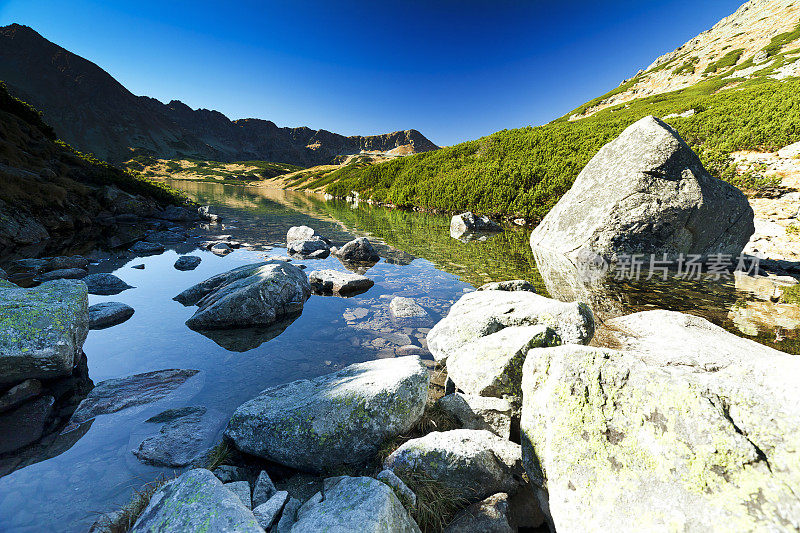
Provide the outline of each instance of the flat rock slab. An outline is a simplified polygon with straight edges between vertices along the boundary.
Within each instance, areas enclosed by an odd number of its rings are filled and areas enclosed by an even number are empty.
[[[0,383],[17,383],[29,378],[46,379],[70,375],[88,333],[88,302],[86,286],[82,281],[57,280],[29,289],[14,287],[0,288]]]
[[[407,483],[416,475],[423,475],[443,484],[464,500],[475,502],[499,492],[515,493],[522,483],[522,458],[520,446],[497,436],[490,431],[459,429],[442,432],[432,432],[423,437],[407,441],[387,458],[384,465]]]
[[[89,261],[81,256],[62,256],[58,257],[55,257],[49,260],[45,266],[43,271],[53,271],[65,269],[81,269],[86,270],[89,265]]]
[[[326,479],[324,491],[304,504],[297,513],[297,520],[291,529],[292,533],[343,532],[355,531],[377,533],[418,533],[420,530],[391,488],[378,480],[368,477],[344,477]]]
[[[436,360],[442,362],[465,345],[479,338],[513,326],[545,325],[553,329],[564,343],[586,344],[593,338],[595,326],[592,311],[584,303],[566,303],[555,300],[527,291],[505,291],[489,290],[471,292],[461,297],[451,308],[447,316],[433,327],[427,337],[428,347]]]
[[[134,309],[126,304],[119,302],[105,302],[93,305],[88,308],[89,318],[89,329],[101,329],[120,324],[128,320],[134,313]]]
[[[185,271],[194,270],[201,263],[202,259],[197,256],[181,256],[175,261],[174,268],[181,271]]]
[[[190,327],[196,329],[216,329],[233,327],[268,326],[285,317],[301,312],[305,301],[310,297],[311,289],[306,274],[300,269],[283,261],[270,261],[251,265],[247,265],[212,277],[190,288],[174,298],[185,305],[197,305],[200,309],[185,323]]]
[[[127,377],[107,380],[98,384],[79,405],[70,420],[67,430],[73,429],[77,426],[100,415],[112,413],[128,408],[142,405],[157,401],[173,392],[190,378],[199,372],[196,370],[169,369],[133,375]]]
[[[89,294],[100,295],[115,295],[133,287],[129,285],[115,275],[108,273],[99,273],[86,276],[83,280],[87,286]]]
[[[146,438],[132,453],[143,463],[156,466],[181,467],[191,464],[206,450],[210,441],[220,428],[223,420],[222,416],[216,413],[209,413],[205,407],[198,406],[168,410],[147,421],[151,423],[163,423],[158,434]]]
[[[300,380],[268,389],[236,410],[224,434],[242,451],[303,471],[318,472],[343,464],[359,464],[371,458],[385,441],[409,430],[422,414],[426,401],[429,376],[426,368],[417,356],[378,360],[351,365],[337,372],[309,380]]]
[[[360,275],[348,272],[343,272],[332,270],[318,270],[308,273],[309,281],[314,292],[323,294],[330,293],[334,293],[351,295],[356,294],[363,293],[374,285],[373,281],[365,276]]]
[[[797,395],[799,358],[735,336],[700,318],[667,311],[645,311],[610,321],[625,351],[575,346],[531,350],[523,368],[523,400],[521,426],[524,464],[532,484],[547,489],[550,514],[556,530],[592,530],[635,531],[673,529],[684,531],[713,531],[734,523],[737,531],[783,530],[800,524],[800,504],[794,487],[800,486],[800,402]]]
[[[429,313],[412,298],[397,296],[390,301],[389,308],[390,315],[393,321],[400,326],[409,327],[417,327],[430,326],[432,321]]]
[[[672,127],[650,115],[628,127],[619,137],[602,148],[579,174],[571,188],[549,212],[531,234],[530,245],[571,256],[582,253],[592,253],[611,261],[635,254],[655,254],[659,260],[666,254],[668,260],[677,260],[681,255],[696,254],[706,258],[714,254],[740,255],[754,231],[753,212],[745,195],[734,186],[709,174],[697,156]]]
[[[149,503],[132,528],[131,533],[157,532],[166,533],[182,533],[192,531],[259,533],[263,532],[251,510],[244,506],[238,496],[226,488],[210,471],[203,469],[195,469],[187,472],[164,486],[154,493]]]

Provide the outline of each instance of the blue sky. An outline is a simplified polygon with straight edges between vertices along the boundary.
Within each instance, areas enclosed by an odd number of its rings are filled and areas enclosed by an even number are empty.
[[[670,51],[734,11],[743,0],[686,0],[593,2],[564,0],[557,2],[497,0],[409,0],[404,2],[306,1],[105,0],[97,1],[0,0],[0,24],[19,23],[29,25],[48,39],[100,65],[135,94],[152,96],[166,102],[176,98],[195,108],[217,109],[233,119],[248,117],[266,118],[284,127],[305,125],[346,134],[372,134],[415,128],[440,145],[450,145],[504,129],[544,123],[611,89],[662,54]]]

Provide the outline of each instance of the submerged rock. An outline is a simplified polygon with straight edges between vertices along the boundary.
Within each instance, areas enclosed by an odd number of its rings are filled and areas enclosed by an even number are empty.
[[[728,183],[711,176],[691,149],[670,126],[649,115],[628,128],[615,140],[603,147],[586,166],[568,191],[531,234],[531,245],[570,255],[587,249],[608,260],[634,254],[655,254],[659,260],[666,253],[669,259],[676,260],[680,254],[697,254],[706,258],[713,254],[740,255],[754,231],[753,211],[743,193]]]
[[[359,237],[347,243],[337,250],[336,253],[343,261],[354,263],[372,263],[380,261],[380,256],[366,237]]]
[[[194,469],[185,473],[156,491],[130,531],[134,533],[144,532],[181,533],[189,531],[251,532],[256,533],[263,532],[251,510],[244,506],[236,494],[227,489],[212,473],[204,469]]]
[[[484,284],[476,290],[481,291],[488,291],[492,290],[503,291],[526,291],[535,293],[537,292],[535,288],[530,282],[523,280],[508,280],[510,281],[495,282]]]
[[[128,408],[138,406],[157,401],[174,391],[199,371],[195,370],[169,369],[138,374],[126,377],[107,380],[99,383],[79,405],[70,420],[67,430],[73,429],[77,426],[100,415],[112,413]]]
[[[90,274],[83,279],[87,286],[89,294],[102,295],[115,295],[133,287],[129,285],[115,275],[108,273],[99,273],[97,274]]]
[[[591,310],[583,303],[565,303],[554,300],[527,291],[476,291],[464,295],[453,305],[446,317],[434,326],[427,336],[428,347],[437,361],[446,361],[448,357],[460,350],[466,344],[511,326],[545,325],[553,329],[564,343],[574,343],[587,344],[594,335],[594,318]]]
[[[268,261],[238,268],[208,279],[179,294],[175,299],[185,305],[197,305],[200,309],[185,323],[190,327],[196,329],[214,329],[231,327],[268,326],[288,315],[299,313],[312,292],[304,271],[288,263],[277,261]]]
[[[103,302],[89,307],[89,329],[101,329],[120,324],[128,320],[134,313],[134,309],[126,304],[119,302]]]
[[[181,271],[185,271],[194,270],[201,263],[202,259],[197,256],[181,256],[175,261],[174,268]]]
[[[17,383],[29,378],[46,379],[70,375],[81,352],[88,332],[88,302],[86,286],[82,281],[56,280],[28,289],[14,287],[0,288],[0,383]]]
[[[145,439],[132,453],[143,463],[156,466],[181,467],[191,464],[202,454],[217,431],[222,420],[220,416],[212,416],[205,407],[195,406],[188,408],[168,410],[146,421],[153,423],[163,423],[159,433]]]
[[[698,317],[663,311],[648,311],[610,321],[623,351],[575,346],[531,350],[523,371],[523,404],[521,425],[524,463],[531,482],[543,489],[538,492],[544,509],[548,508],[556,530],[593,530],[636,531],[662,529],[712,532],[724,524],[735,524],[738,531],[781,530],[800,521],[800,504],[792,488],[800,485],[800,407],[796,392],[796,376],[800,374],[800,359],[735,336]]]
[[[317,270],[309,273],[309,281],[313,290],[317,293],[327,294],[328,293],[349,294],[360,293],[364,292],[373,286],[374,282],[365,276],[347,272],[343,272],[332,270]]]
[[[389,304],[389,310],[391,318],[394,322],[402,327],[416,327],[429,326],[431,322],[429,313],[412,298],[404,297],[394,297]]]
[[[225,434],[241,451],[301,470],[319,472],[345,464],[359,464],[373,456],[385,441],[410,429],[422,414],[427,396],[428,370],[416,356],[378,360],[351,365],[337,372],[308,380],[300,380],[267,389],[258,396],[238,408],[229,422]]]
[[[420,438],[410,440],[402,445],[386,459],[385,466],[406,482],[416,475],[422,475],[443,484],[464,500],[475,502],[499,492],[515,493],[522,483],[522,459],[520,445],[503,439],[488,431],[463,429],[441,432],[432,432]]]
[[[378,480],[368,477],[342,477],[326,479],[323,492],[310,500],[299,509],[296,521],[291,530],[294,533],[315,533],[321,531],[352,531],[382,533],[419,533],[420,530],[391,488]]]

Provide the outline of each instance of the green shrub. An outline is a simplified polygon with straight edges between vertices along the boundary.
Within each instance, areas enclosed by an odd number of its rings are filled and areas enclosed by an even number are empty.
[[[771,42],[762,50],[770,57],[776,55],[781,51],[782,47],[796,40],[800,39],[800,23],[798,23],[794,30],[780,34],[772,38]]]
[[[708,66],[704,72],[704,74],[714,73],[721,69],[727,68],[736,65],[744,51],[743,49],[737,49],[729,52],[719,60],[708,65]]]

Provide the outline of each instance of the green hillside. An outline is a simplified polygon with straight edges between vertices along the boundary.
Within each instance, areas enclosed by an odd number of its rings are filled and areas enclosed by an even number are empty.
[[[468,210],[499,217],[522,216],[534,222],[539,221],[570,187],[577,175],[602,146],[613,139],[632,123],[647,115],[662,116],[694,109],[696,114],[692,117],[667,119],[698,154],[712,173],[745,189],[765,185],[746,177],[735,177],[728,154],[741,149],[776,149],[800,140],[800,79],[792,78],[781,81],[767,77],[777,67],[797,60],[797,49],[781,55],[776,63],[747,81],[727,79],[734,71],[752,65],[747,63],[731,68],[723,61],[717,75],[687,89],[644,98],[601,111],[589,117],[571,122],[566,118],[617,92],[619,88],[546,125],[498,132],[489,136],[432,152],[397,159],[386,163],[360,168],[346,167],[327,177],[327,192],[336,196],[345,196],[356,190],[364,197],[399,206],[449,212]]]

